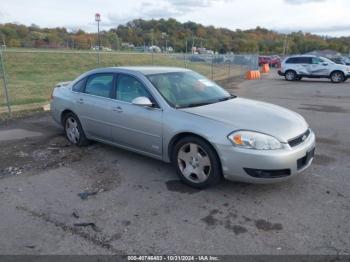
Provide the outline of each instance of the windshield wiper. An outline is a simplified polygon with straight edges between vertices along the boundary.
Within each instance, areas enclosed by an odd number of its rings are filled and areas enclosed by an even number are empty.
[[[180,106],[176,106],[176,108],[185,108],[196,107],[212,104],[220,102],[229,100],[238,97],[236,96],[231,94],[230,96],[218,99],[214,101],[205,102],[197,103],[192,103]]]
[[[179,108],[184,108],[197,107],[206,105],[211,104],[216,102],[203,102],[201,103],[192,103],[181,106],[176,107]]]

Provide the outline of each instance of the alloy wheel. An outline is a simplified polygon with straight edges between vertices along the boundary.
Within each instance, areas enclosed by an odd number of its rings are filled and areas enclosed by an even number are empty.
[[[294,72],[290,71],[288,72],[287,72],[285,76],[288,81],[293,81],[295,79],[295,75]]]
[[[336,72],[332,74],[332,81],[338,83],[338,82],[342,82],[343,81],[343,77],[342,73],[338,72]]]
[[[190,181],[194,183],[201,183],[205,182],[208,178],[211,171],[211,162],[207,152],[201,147],[197,144],[193,143],[187,143],[182,146],[178,152],[177,160],[179,169],[184,177]]]
[[[65,128],[68,140],[74,144],[76,144],[79,142],[80,136],[79,130],[78,128],[78,124],[76,120],[72,117],[69,117],[66,119]]]

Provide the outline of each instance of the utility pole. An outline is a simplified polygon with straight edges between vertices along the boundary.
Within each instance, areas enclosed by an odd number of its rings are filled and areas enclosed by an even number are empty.
[[[151,45],[153,48],[154,44],[154,33],[153,35],[154,30],[152,28],[151,30]]]
[[[192,48],[191,52],[193,53],[194,45],[194,36],[192,31]]]
[[[286,34],[284,39],[283,46],[283,56],[285,56],[287,52],[288,42],[288,37]]]
[[[164,32],[162,32],[162,34],[161,34],[163,39],[165,40],[165,52],[167,52],[167,48],[168,34]]]
[[[97,22],[98,36],[98,64],[100,64],[100,54],[101,46],[100,31],[100,25],[101,17],[99,13],[96,13],[95,16],[95,21]]]

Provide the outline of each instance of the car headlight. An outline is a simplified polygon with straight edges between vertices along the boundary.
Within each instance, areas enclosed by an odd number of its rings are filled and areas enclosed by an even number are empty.
[[[232,143],[235,146],[243,148],[261,150],[274,150],[282,148],[282,144],[275,138],[271,136],[264,134],[256,132],[250,131],[236,131],[229,135],[228,138]]]

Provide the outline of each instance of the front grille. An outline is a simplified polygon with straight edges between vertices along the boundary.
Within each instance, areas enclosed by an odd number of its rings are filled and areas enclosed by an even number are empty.
[[[308,129],[308,130],[299,136],[293,139],[288,141],[288,144],[292,147],[294,147],[304,142],[309,136],[311,132],[310,133],[310,129]]]
[[[291,175],[291,173],[290,169],[272,170],[253,169],[249,168],[244,168],[245,172],[249,175],[256,178],[278,178],[285,177]]]

